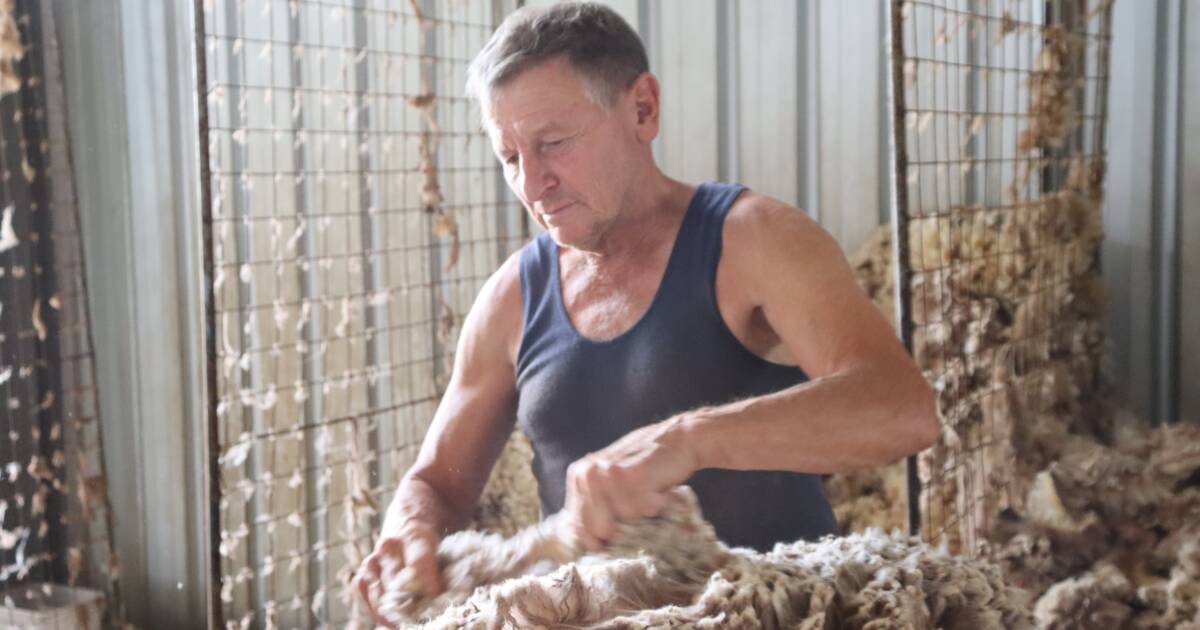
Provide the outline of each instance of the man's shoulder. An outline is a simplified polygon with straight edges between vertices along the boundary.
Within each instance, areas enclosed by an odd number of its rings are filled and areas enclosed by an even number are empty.
[[[827,236],[822,228],[802,210],[770,196],[746,188],[729,207],[723,230],[725,244],[739,249],[746,248],[766,253],[770,250],[772,245],[788,245],[788,249]]]
[[[515,317],[519,322],[521,309],[520,249],[510,255],[501,265],[484,283],[476,297],[469,316],[476,324],[489,328],[495,326],[506,327]]]
[[[530,241],[527,245],[510,254],[497,270],[489,277],[481,291],[481,297],[486,297],[490,302],[511,306],[514,299],[516,307],[520,308],[520,297],[521,281],[520,274],[521,260],[523,253],[534,241]]]
[[[520,249],[510,255],[505,261],[486,281],[477,295],[464,324],[464,335],[476,340],[478,348],[491,348],[497,351],[490,356],[503,356],[508,361],[514,361],[516,344],[521,332],[522,310],[520,267]]]
[[[835,239],[805,212],[791,205],[766,195],[745,191],[731,207],[723,231],[722,265],[727,269],[726,276],[743,285],[760,300],[784,286],[794,287],[797,283],[815,282],[821,278],[840,274],[839,269],[846,266],[845,254]]]

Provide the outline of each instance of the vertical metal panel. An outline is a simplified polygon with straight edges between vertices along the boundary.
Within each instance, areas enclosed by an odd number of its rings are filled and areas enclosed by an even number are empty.
[[[820,37],[820,143],[817,149],[820,162],[820,215],[822,225],[836,237],[845,249],[855,248],[878,222],[881,206],[885,203],[880,194],[881,161],[886,159],[885,147],[880,144],[883,98],[879,50],[884,41],[881,14],[883,3],[869,2],[822,2],[819,9]]]
[[[76,177],[95,334],[98,383],[104,424],[110,493],[116,517],[114,543],[121,558],[122,584],[133,595],[128,602],[129,621],[144,626],[185,626],[204,619],[205,580],[204,440],[199,268],[196,163],[194,58],[190,50],[191,10],[186,4],[153,4],[110,0],[92,3],[58,2],[53,4],[64,56],[64,82],[77,168]]]
[[[899,337],[910,355],[913,349],[913,325],[911,305],[911,277],[907,178],[895,176],[891,178],[890,201],[893,249],[895,319]],[[888,126],[891,133],[888,157],[891,173],[907,173],[907,154],[904,118],[906,108],[903,66],[904,51],[903,24],[900,0],[894,0],[889,4],[886,22],[890,54],[888,67],[887,100],[893,109],[891,122]],[[910,455],[905,460],[908,533],[912,536],[920,535],[920,481],[917,455]]]
[[[1112,293],[1107,332],[1112,352],[1112,379],[1120,396],[1137,416],[1157,423],[1195,415],[1195,396],[1196,340],[1196,306],[1200,285],[1195,282],[1195,204],[1192,193],[1197,165],[1194,146],[1180,139],[1193,137],[1197,95],[1194,79],[1189,85],[1186,74],[1196,72],[1195,9],[1183,2],[1155,2],[1153,12],[1135,2],[1114,4],[1114,43],[1111,91],[1110,161],[1105,213],[1106,238],[1102,258],[1105,279]]]
[[[1155,367],[1157,374],[1154,386],[1154,421],[1172,421],[1178,417],[1178,286],[1179,258],[1177,234],[1179,206],[1178,202],[1179,110],[1180,44],[1182,7],[1179,0],[1166,0],[1158,3],[1157,72],[1154,97],[1157,108],[1155,124],[1155,207],[1157,211],[1156,232],[1157,269],[1155,290],[1158,298],[1157,324],[1151,328],[1155,344]]]
[[[742,56],[739,50],[742,44],[740,33],[740,3],[729,0],[718,0],[718,36],[716,40],[716,67],[715,78],[718,88],[718,168],[717,179],[728,182],[742,181],[740,165],[740,112],[739,101],[742,95],[739,66]]]
[[[131,367],[136,359],[130,342],[136,329],[128,274],[134,262],[130,218],[123,210],[129,207],[128,165],[125,159],[126,107],[121,89],[123,72],[121,52],[113,43],[121,40],[119,1],[113,0],[82,3],[59,1],[54,5],[63,53],[65,96],[77,170],[75,176],[82,236],[86,271],[92,319],[100,409],[106,441],[104,454],[114,518],[113,545],[121,558],[123,587],[131,594],[146,593],[145,522],[139,518],[144,475],[138,452],[136,385]],[[127,603],[128,621],[144,626],[147,601],[133,594]]]
[[[790,70],[801,58],[799,49],[801,41],[796,32],[799,8],[792,0],[765,0],[740,4],[737,28],[738,62],[732,69],[737,75],[736,157],[742,182],[758,191],[795,205],[800,205],[796,163],[800,162],[799,119],[796,113],[800,106],[799,74]]]
[[[182,306],[197,303],[183,294],[181,223],[190,215],[183,208],[192,208],[186,188],[193,175],[180,172],[186,152],[195,151],[195,141],[172,141],[178,129],[196,128],[191,121],[194,87],[177,66],[190,67],[186,21],[181,25],[178,19],[188,13],[184,7],[124,1],[120,8],[124,77],[127,157],[130,171],[128,213],[133,259],[124,279],[133,310],[133,334],[127,338],[133,349],[130,377],[134,380],[138,460],[146,480],[137,517],[146,519],[144,545],[147,591],[142,595],[150,604],[146,625],[169,626],[188,623],[199,614],[201,600],[191,588],[180,589],[177,585],[202,586],[189,534],[198,534],[190,517],[200,497],[190,491],[191,429],[201,422],[183,409],[193,385],[184,367],[194,364],[183,354],[186,340],[198,320]]]
[[[662,115],[660,165],[668,175],[687,181],[696,182],[716,178],[718,171],[718,104],[717,83],[714,79],[716,60],[717,13],[715,0],[663,0],[653,5],[657,12],[651,39],[658,56],[650,59],[652,68],[659,77],[662,88]]]
[[[1153,202],[1154,124],[1155,105],[1151,96],[1154,92],[1155,73],[1145,71],[1155,65],[1156,14],[1138,2],[1116,2],[1113,8],[1113,46],[1111,56],[1109,162],[1104,220],[1106,236],[1102,249],[1102,269],[1113,298],[1108,313],[1108,333],[1112,349],[1113,380],[1126,396],[1133,411],[1140,416],[1148,418],[1153,414],[1154,350],[1152,331],[1157,324],[1154,309],[1157,299],[1153,293],[1156,259],[1152,251],[1154,216]]]
[[[1200,138],[1200,5],[1184,2],[1182,6],[1182,20],[1180,90],[1180,137],[1191,141],[1181,142],[1179,173],[1179,249],[1180,253],[1178,329],[1180,333],[1179,348],[1179,410],[1181,419],[1200,423],[1200,142],[1195,141]]]
[[[819,168],[820,160],[817,151],[820,140],[820,112],[818,90],[820,71],[819,2],[802,2],[797,6],[796,35],[801,41],[797,48],[796,74],[797,78],[797,150],[798,156],[796,168],[798,204],[812,216],[819,219]]]

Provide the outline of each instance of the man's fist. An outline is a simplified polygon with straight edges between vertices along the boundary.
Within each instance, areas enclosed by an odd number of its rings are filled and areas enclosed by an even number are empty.
[[[408,520],[390,532],[386,524],[373,552],[365,559],[353,578],[355,589],[370,612],[379,624],[388,625],[379,608],[383,592],[404,585],[416,584],[424,594],[430,597],[438,595],[444,589],[436,557],[440,537],[433,527],[415,520]]]
[[[567,527],[576,544],[590,550],[596,550],[605,546],[616,532],[616,523],[657,515],[667,504],[671,489],[687,480],[697,469],[697,459],[684,438],[682,418],[673,418],[634,431],[605,448],[575,461],[568,467],[564,510],[567,516]]]

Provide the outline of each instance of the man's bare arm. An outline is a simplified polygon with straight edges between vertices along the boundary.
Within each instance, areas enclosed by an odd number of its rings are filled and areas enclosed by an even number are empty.
[[[515,423],[516,394],[514,360],[521,329],[521,306],[518,255],[514,255],[486,282],[464,322],[457,347],[453,373],[413,466],[404,476],[387,511],[376,549],[364,562],[355,581],[367,604],[374,610],[380,587],[407,566],[416,576],[429,594],[442,590],[435,557],[438,540],[467,523],[490,472]]]
[[[406,516],[436,516],[436,523],[443,532],[459,529],[466,524],[492,468],[514,426],[516,399],[514,356],[520,333],[521,309],[517,260],[514,256],[485,284],[463,325],[451,379],[424,440],[416,461],[403,480],[398,498],[405,500],[410,487],[415,499],[411,506],[402,503],[399,510]],[[432,490],[437,497],[426,497],[425,487]]]
[[[747,292],[789,353],[812,380],[784,391],[686,414],[681,424],[700,466],[739,469],[778,469],[820,473],[843,472],[886,463],[931,445],[938,431],[933,392],[883,317],[859,287],[839,245],[811,219],[794,208],[752,192],[733,207],[725,229],[727,269]]]

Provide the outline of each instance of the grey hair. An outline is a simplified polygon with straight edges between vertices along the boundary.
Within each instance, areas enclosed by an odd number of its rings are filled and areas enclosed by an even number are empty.
[[[650,68],[642,41],[626,21],[611,8],[592,2],[563,2],[547,7],[525,7],[510,14],[497,29],[488,42],[472,61],[467,71],[466,94],[485,106],[491,90],[538,63],[560,55],[565,57],[587,86],[589,97],[597,104],[607,108],[615,104],[618,95]]]

